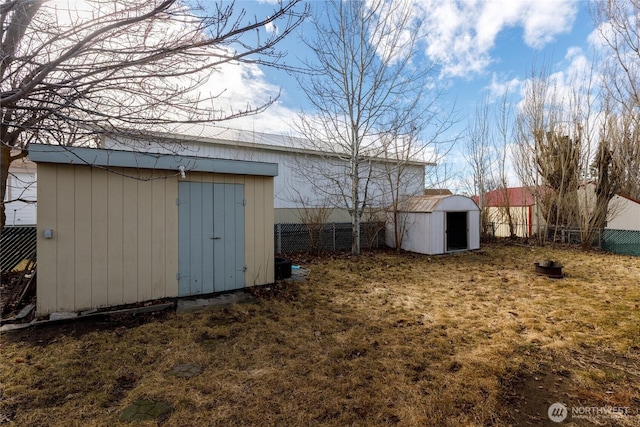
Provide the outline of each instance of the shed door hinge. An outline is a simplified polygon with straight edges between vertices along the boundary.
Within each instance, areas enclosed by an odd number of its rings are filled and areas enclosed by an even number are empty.
[[[246,204],[246,199],[243,199],[242,204],[244,206],[246,206],[247,202]]]

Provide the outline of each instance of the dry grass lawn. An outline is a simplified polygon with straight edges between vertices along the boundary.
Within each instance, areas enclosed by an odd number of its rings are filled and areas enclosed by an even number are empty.
[[[283,284],[257,292],[259,302],[195,314],[169,314],[133,324],[114,320],[112,325],[71,324],[2,335],[0,342],[0,424],[22,426],[123,426],[118,417],[125,407],[139,399],[162,400],[173,408],[166,417],[138,425],[195,426],[349,426],[391,425],[418,426],[548,425],[547,408],[556,401],[572,407],[628,407],[628,414],[602,414],[580,418],[571,415],[562,425],[640,425],[640,258],[574,250],[495,245],[478,252],[439,256],[379,252],[353,259],[347,256],[309,261],[310,274],[305,282]],[[532,262],[547,258],[563,262],[567,278],[556,280],[534,275]],[[176,364],[191,363],[203,366],[203,372],[194,378],[177,378],[167,374]]]

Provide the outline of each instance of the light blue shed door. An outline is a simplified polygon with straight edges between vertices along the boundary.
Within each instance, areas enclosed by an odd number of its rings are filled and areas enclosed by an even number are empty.
[[[239,184],[180,182],[179,187],[179,271],[178,275],[179,285],[179,296],[187,296],[244,288],[244,186]]]

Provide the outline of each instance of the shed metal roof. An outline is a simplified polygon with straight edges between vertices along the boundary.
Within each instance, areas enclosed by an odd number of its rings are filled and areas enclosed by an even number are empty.
[[[398,210],[401,212],[424,213],[431,213],[437,210],[440,205],[445,199],[456,198],[468,199],[471,203],[475,204],[472,199],[464,196],[448,194],[449,195],[442,195],[420,196],[411,197],[401,202]],[[475,207],[476,211],[478,209],[476,205]]]
[[[127,151],[39,144],[29,144],[29,157],[33,162],[85,165],[89,166],[157,169],[177,171],[183,166],[185,171],[204,172],[243,175],[266,176],[278,176],[278,164],[274,163],[208,158],[188,156]]]

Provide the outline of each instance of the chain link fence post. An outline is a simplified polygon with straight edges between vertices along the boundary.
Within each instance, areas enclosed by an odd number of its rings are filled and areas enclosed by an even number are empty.
[[[334,223],[332,223],[332,235],[333,249],[332,249],[335,253],[336,249],[336,224]]]
[[[277,224],[276,227],[276,241],[277,245],[276,252],[278,254],[282,253],[282,229],[281,224]]]

